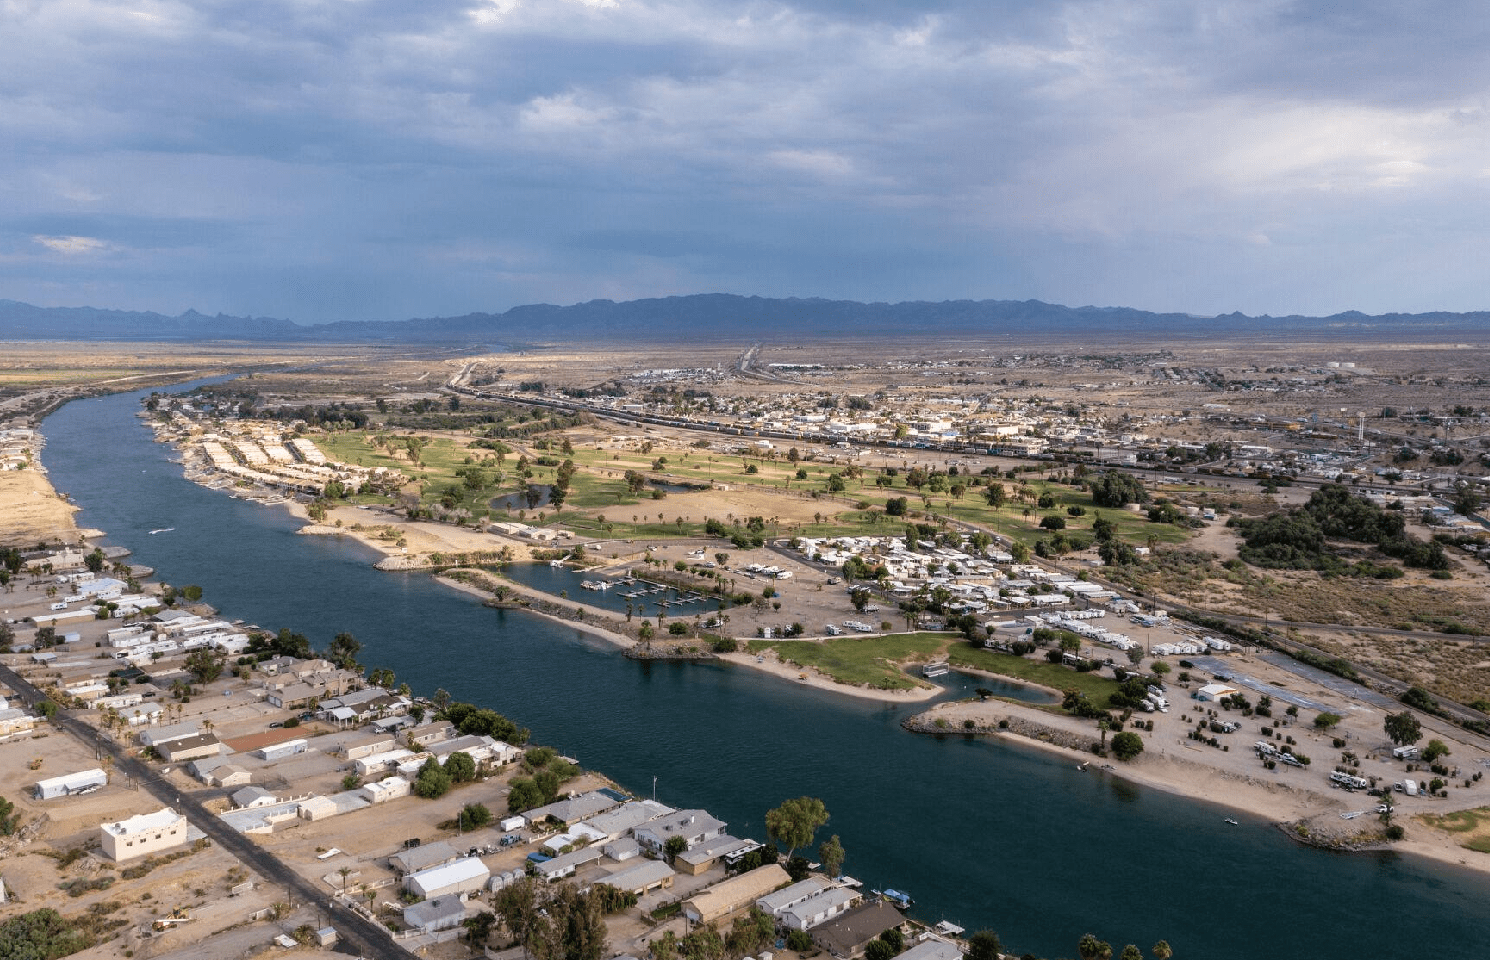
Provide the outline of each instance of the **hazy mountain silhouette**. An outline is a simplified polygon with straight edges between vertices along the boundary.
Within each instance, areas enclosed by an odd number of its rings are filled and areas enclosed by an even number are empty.
[[[1037,301],[913,301],[894,303],[705,294],[619,302],[600,300],[566,306],[539,304],[519,306],[501,313],[382,322],[356,321],[303,325],[280,319],[206,315],[190,310],[177,316],[86,307],[48,308],[0,299],[0,339],[219,340],[426,343],[514,343],[568,339],[599,341],[683,341],[766,338],[976,336],[1091,338],[1108,342],[1120,337],[1247,337],[1293,339],[1309,335],[1377,340],[1408,336],[1452,336],[1490,333],[1490,312],[1367,315],[1352,311],[1325,317],[1253,317],[1235,313],[1213,317],[1153,312],[1123,307],[1070,307]]]

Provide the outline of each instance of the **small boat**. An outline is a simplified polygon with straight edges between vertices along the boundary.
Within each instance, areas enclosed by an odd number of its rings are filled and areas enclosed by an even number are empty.
[[[555,559],[549,561],[549,565],[554,568],[561,568],[565,565],[562,560]]]
[[[1091,761],[1085,761],[1077,765],[1077,769],[1084,772],[1087,768],[1090,762]]]
[[[1239,825],[1239,822],[1237,820],[1230,818],[1226,818],[1225,823],[1232,825]]]
[[[150,536],[151,535],[172,531],[176,528],[157,528],[149,531]]]
[[[899,909],[904,910],[908,909],[913,903],[912,899],[907,893],[892,889],[886,889],[882,893],[883,898]]]

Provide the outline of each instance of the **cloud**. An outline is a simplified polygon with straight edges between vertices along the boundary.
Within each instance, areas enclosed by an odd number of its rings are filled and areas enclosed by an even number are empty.
[[[0,138],[1,242],[45,252],[51,273],[38,278],[13,259],[0,266],[0,296],[63,303],[106,290],[118,306],[290,315],[302,320],[457,313],[535,300],[703,291],[886,298],[1023,297],[1197,311],[1475,308],[1484,304],[1464,251],[1484,248],[1487,198],[1483,155],[1490,63],[1478,53],[1490,16],[1483,4],[1435,0],[1410,8],[1369,0],[1345,7],[1320,0],[541,0],[265,0],[249,6],[142,0],[123,6],[101,0],[13,1],[0,7]]]
[[[47,236],[37,235],[32,238],[34,242],[53,252],[71,256],[90,254],[110,250],[112,245],[95,237],[72,236]]]

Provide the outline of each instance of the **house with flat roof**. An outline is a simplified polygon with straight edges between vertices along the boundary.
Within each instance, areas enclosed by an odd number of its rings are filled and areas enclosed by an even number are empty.
[[[114,861],[119,862],[160,852],[184,845],[187,841],[187,820],[173,809],[164,808],[154,813],[137,815],[121,821],[101,824],[102,851]]]
[[[99,789],[108,784],[108,775],[104,770],[96,768],[39,781],[35,784],[34,797],[38,800],[47,800],[78,795]]]

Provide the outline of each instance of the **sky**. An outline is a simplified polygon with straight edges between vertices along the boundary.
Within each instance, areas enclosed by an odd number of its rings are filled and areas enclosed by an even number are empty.
[[[1490,4],[1449,0],[906,0],[0,0],[0,297],[32,303],[282,317],[304,323],[456,315],[536,302],[565,303],[711,292],[865,300],[1028,299],[1197,313],[1308,314],[1490,309]]]

